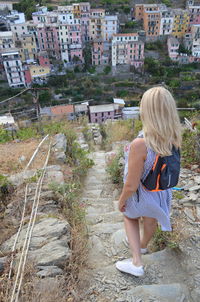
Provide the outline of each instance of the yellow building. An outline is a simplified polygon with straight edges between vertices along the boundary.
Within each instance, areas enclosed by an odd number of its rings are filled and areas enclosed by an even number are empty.
[[[188,10],[176,9],[174,11],[174,22],[172,31],[172,35],[177,38],[181,38],[182,37],[187,33],[190,19],[189,11]]]
[[[73,6],[73,11],[72,11],[74,15],[75,18],[80,18],[81,14],[80,6],[77,2],[77,4],[72,4]]]
[[[89,35],[91,40],[100,39],[104,37],[105,21],[105,10],[103,9],[91,9],[91,15],[89,23]]]
[[[32,34],[23,34],[25,35],[21,35],[20,40],[16,41],[15,42],[16,47],[20,50],[19,53],[20,53],[20,57],[22,61],[22,62],[26,62],[28,63],[32,62],[36,60],[37,49],[36,45],[35,36]]]
[[[43,78],[50,74],[50,67],[46,66],[34,65],[29,65],[30,74],[32,79],[37,78]]]

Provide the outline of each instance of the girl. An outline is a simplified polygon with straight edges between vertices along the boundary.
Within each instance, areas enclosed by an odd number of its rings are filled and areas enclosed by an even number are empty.
[[[119,209],[124,215],[125,228],[131,250],[134,259],[130,260],[117,261],[116,268],[123,272],[129,273],[136,276],[142,276],[144,272],[140,254],[147,252],[147,246],[155,231],[157,226],[157,221],[159,222],[163,231],[171,231],[170,218],[170,206],[172,195],[171,189],[157,192],[147,191],[142,185],[140,181],[145,179],[152,167],[157,153],[161,156],[167,156],[171,155],[172,147],[180,148],[181,144],[181,127],[174,99],[169,91],[163,87],[155,87],[146,91],[143,96],[141,101],[140,110],[141,119],[143,124],[143,132],[144,138],[136,138],[130,145],[128,159],[127,174],[125,168],[125,183],[119,201]],[[139,221],[139,217],[143,217],[143,235],[140,240]]]

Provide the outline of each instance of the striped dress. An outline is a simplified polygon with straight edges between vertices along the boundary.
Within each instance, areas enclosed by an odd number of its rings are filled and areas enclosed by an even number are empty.
[[[138,193],[134,193],[131,197],[127,199],[125,208],[125,212],[122,213],[129,218],[136,218],[144,216],[154,218],[160,223],[162,231],[171,231],[170,217],[170,213],[172,194],[172,189],[168,189],[163,191],[156,192],[152,192],[145,189],[140,182],[138,189]],[[147,157],[144,163],[144,167],[142,176],[142,180],[144,180],[148,174],[152,167],[155,160],[156,154],[154,151],[147,147]],[[126,146],[124,151],[125,155],[124,183],[128,173],[128,162],[129,146]]]

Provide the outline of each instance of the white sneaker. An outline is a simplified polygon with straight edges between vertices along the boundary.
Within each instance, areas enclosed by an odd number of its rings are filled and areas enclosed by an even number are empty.
[[[147,254],[149,252],[147,248],[142,248],[140,249],[141,253],[142,254]],[[124,243],[126,247],[129,247],[129,242],[127,237],[126,235],[125,240],[123,240]]]
[[[131,262],[128,258],[127,260],[121,261],[117,261],[116,264],[116,268],[122,272],[124,272],[138,277],[144,275],[144,271],[143,266],[136,267],[138,266],[133,265],[132,260]]]

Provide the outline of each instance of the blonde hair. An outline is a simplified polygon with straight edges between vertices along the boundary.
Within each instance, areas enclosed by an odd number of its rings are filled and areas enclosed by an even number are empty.
[[[169,91],[163,87],[155,87],[148,90],[144,93],[141,101],[140,110],[141,118],[143,125],[144,136],[147,146],[151,148],[154,151],[162,156],[166,156],[171,155],[172,146],[174,145],[176,148],[180,148],[181,144],[181,126],[178,114],[177,112],[175,100]]]

